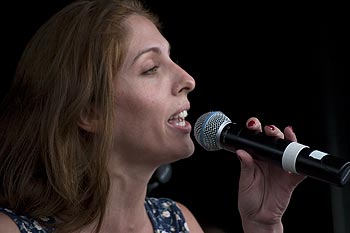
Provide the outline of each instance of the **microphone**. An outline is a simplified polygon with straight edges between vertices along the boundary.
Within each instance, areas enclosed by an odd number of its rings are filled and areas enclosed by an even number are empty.
[[[333,156],[328,153],[313,149],[308,146],[292,141],[268,136],[263,133],[255,133],[247,128],[233,122],[225,115],[219,111],[212,111],[204,114],[197,119],[194,128],[194,136],[198,143],[207,151],[214,151],[222,149],[229,151],[234,152],[238,149],[244,149],[257,159],[270,161],[287,171],[292,173],[299,174],[342,187],[349,181],[350,175],[350,162],[339,157]]]

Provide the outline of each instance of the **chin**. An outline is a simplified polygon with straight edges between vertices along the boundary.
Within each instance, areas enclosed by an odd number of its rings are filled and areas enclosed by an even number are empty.
[[[186,147],[182,147],[182,150],[177,150],[177,152],[175,152],[173,151],[171,158],[172,156],[172,161],[170,162],[174,162],[182,159],[185,159],[193,155],[194,151],[194,146],[188,146]],[[169,156],[169,153],[168,154]]]
[[[193,155],[195,148],[193,142],[190,146],[189,144],[187,148],[185,152],[184,150],[183,156],[184,154],[184,158],[187,158]]]

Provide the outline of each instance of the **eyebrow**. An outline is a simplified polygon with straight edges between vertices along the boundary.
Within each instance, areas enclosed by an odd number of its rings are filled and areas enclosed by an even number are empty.
[[[157,54],[161,54],[161,51],[159,47],[151,47],[140,51],[135,57],[132,62],[132,64],[134,64],[138,58],[142,56],[144,54],[151,52],[153,52]],[[170,46],[169,44],[168,52],[170,55]]]

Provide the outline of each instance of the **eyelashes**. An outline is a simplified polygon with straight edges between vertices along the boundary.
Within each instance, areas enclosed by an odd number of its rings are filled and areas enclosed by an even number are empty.
[[[146,68],[145,71],[142,72],[142,75],[152,75],[157,73],[160,68],[160,64],[155,64],[157,65],[150,66],[150,68]],[[176,60],[172,60],[173,62],[179,66],[180,66],[180,60],[178,59],[174,59]]]
[[[159,68],[159,66],[155,65],[157,66],[154,66],[149,69],[148,69],[141,74],[148,75],[153,74],[157,72]]]

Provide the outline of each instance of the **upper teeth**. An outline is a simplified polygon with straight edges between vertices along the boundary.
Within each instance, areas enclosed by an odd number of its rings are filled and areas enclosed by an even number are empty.
[[[186,110],[183,111],[178,114],[178,117],[183,118],[187,117],[188,114]]]
[[[187,110],[185,110],[183,111],[178,114],[171,117],[170,120],[176,120],[175,124],[179,126],[185,126],[186,124],[184,118],[188,115]]]
[[[185,116],[186,118],[188,114],[187,111],[188,110],[185,110],[181,112],[176,115],[174,115],[169,119],[171,120],[176,119],[180,120],[184,120]]]
[[[188,115],[187,110],[185,110],[176,115],[170,118],[172,119],[179,118],[183,119]]]

